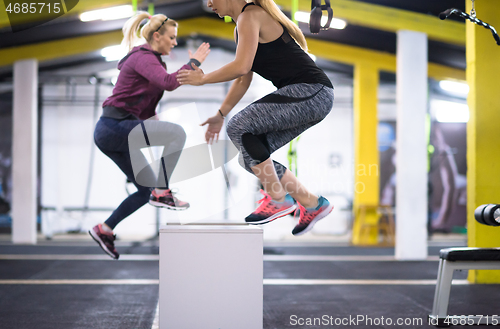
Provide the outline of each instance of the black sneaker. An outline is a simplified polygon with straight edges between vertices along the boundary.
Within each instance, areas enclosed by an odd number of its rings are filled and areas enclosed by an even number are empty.
[[[173,196],[173,194],[169,188],[168,190],[164,190],[162,194],[158,194],[153,190],[150,197],[149,204],[157,207],[161,207],[173,210],[187,210],[190,206],[189,202],[182,201]]]
[[[89,232],[91,236],[99,245],[106,253],[114,259],[119,259],[119,254],[116,250],[114,245],[114,241],[117,237],[111,233],[105,232],[102,228],[102,224],[98,224],[92,228]]]

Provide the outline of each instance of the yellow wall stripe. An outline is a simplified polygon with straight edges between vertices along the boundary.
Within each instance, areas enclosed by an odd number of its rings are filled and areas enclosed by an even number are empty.
[[[121,30],[111,32],[40,43],[2,49],[0,51],[0,66],[12,65],[17,60],[31,58],[37,58],[40,62],[99,50],[107,46],[119,44],[122,38]],[[389,53],[331,42],[308,38],[307,41],[310,52],[319,57],[336,62],[352,65],[369,63],[378,70],[395,73],[396,69],[396,56]],[[226,40],[234,40],[234,24],[226,24],[222,20],[203,17],[179,21],[179,37],[185,37],[198,34]],[[437,64],[429,63],[429,76],[439,80],[446,78],[465,80],[465,71],[458,69],[452,68]]]
[[[41,62],[96,51],[108,46],[119,44],[123,36],[121,31],[115,31],[104,33],[68,39],[59,40],[8,48],[0,50],[0,66],[11,65],[16,61],[24,59],[35,58]]]

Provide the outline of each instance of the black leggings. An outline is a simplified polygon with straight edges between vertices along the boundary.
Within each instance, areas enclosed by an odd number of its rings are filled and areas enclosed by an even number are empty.
[[[186,139],[186,135],[182,127],[173,123],[151,120],[123,120],[101,117],[96,126],[94,133],[95,143],[101,151],[111,159],[137,188],[136,192],[129,195],[117,208],[105,222],[113,230],[117,224],[148,202],[152,187],[168,188],[168,180],[177,163]],[[162,157],[164,161],[158,160],[150,163],[140,150],[148,146],[164,146]],[[162,168],[155,173],[152,168],[162,165]]]

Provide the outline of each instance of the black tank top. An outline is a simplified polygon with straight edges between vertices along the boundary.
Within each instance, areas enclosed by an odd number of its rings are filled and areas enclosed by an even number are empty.
[[[315,63],[311,58],[295,41],[283,26],[283,34],[277,39],[267,43],[259,43],[251,70],[266,79],[271,81],[278,89],[291,84],[302,83],[318,83],[333,88],[332,83],[326,75]],[[242,13],[248,5],[254,5],[254,3],[248,3],[242,8]]]

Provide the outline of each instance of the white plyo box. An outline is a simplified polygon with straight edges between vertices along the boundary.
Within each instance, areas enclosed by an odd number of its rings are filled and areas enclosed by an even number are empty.
[[[263,329],[263,230],[259,227],[243,225],[167,225],[160,227],[160,272],[159,313],[160,329]]]

